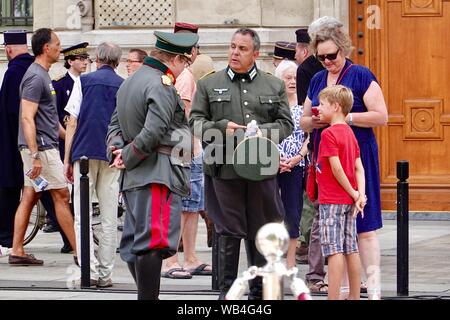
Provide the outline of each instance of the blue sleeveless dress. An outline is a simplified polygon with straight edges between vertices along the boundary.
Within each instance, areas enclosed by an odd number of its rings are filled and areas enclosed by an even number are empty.
[[[380,193],[380,182],[378,148],[373,129],[351,126],[354,133],[359,144],[362,163],[365,170],[366,193],[368,200],[367,204],[364,210],[364,219],[359,214],[357,217],[357,232],[360,233],[372,231],[382,228],[381,206]],[[364,104],[363,97],[372,82],[377,80],[373,73],[367,68],[363,66],[353,64],[341,80],[339,84],[346,86],[352,90],[354,97],[354,103],[351,113],[367,112],[367,108]],[[327,82],[328,70],[322,70],[315,75],[311,81],[308,91],[308,97],[312,102],[312,106],[319,106],[318,96],[321,90],[327,86]],[[345,71],[351,63],[348,59],[341,73]],[[316,141],[320,141],[320,131],[318,136]]]

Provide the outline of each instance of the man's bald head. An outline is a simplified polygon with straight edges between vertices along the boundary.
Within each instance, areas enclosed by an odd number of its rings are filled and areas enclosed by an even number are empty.
[[[28,48],[27,44],[16,44],[12,45],[5,45],[5,50],[8,61],[10,61],[19,55],[23,54],[28,53]]]

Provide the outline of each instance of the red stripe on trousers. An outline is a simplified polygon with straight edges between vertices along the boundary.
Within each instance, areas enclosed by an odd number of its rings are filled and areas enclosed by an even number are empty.
[[[163,195],[165,201],[166,199],[163,209],[163,218],[162,222],[163,222],[162,246],[163,248],[168,247],[169,247],[169,241],[168,237],[170,221],[170,212],[171,210],[170,203],[171,205],[172,193],[167,200],[167,195],[169,191],[169,189],[165,186],[163,186],[164,190]]]
[[[152,249],[156,247],[160,244],[161,227],[160,223],[161,209],[161,185],[157,184],[151,184],[151,194],[152,200],[151,213],[150,211],[151,217],[150,227],[151,237],[151,241],[148,248]]]

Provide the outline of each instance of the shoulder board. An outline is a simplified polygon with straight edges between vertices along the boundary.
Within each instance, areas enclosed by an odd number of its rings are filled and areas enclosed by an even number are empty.
[[[211,71],[207,73],[200,78],[199,79],[199,80],[204,78],[210,75],[215,73],[215,70],[211,70]]]

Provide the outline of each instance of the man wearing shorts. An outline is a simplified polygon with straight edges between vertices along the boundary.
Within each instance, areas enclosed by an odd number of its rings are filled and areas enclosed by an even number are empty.
[[[21,103],[18,144],[23,162],[24,178],[24,187],[21,202],[16,213],[14,227],[13,247],[9,259],[9,265],[43,265],[43,261],[35,258],[33,255],[25,253],[23,246],[24,237],[32,209],[41,196],[40,189],[36,187],[33,181],[40,176],[48,181],[48,185],[45,189],[50,190],[54,203],[58,222],[68,238],[72,248],[76,249],[73,221],[69,205],[69,191],[63,173],[63,165],[59,155],[58,142],[60,127],[56,104],[56,94],[48,73],[50,66],[58,61],[61,49],[60,42],[56,34],[51,29],[44,28],[36,30],[32,38],[32,50],[37,60],[29,67],[22,80],[19,91],[21,98]]]

